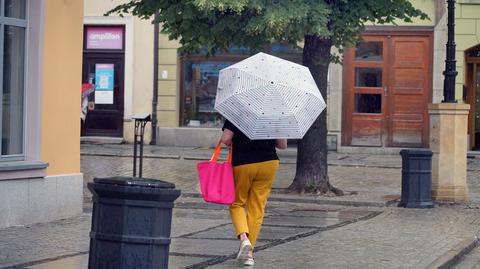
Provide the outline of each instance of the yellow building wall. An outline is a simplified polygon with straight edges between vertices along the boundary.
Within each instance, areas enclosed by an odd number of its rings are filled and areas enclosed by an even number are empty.
[[[429,16],[429,19],[425,20],[421,20],[420,18],[414,18],[412,23],[408,23],[401,20],[396,20],[396,24],[400,26],[413,26],[411,25],[420,26],[434,26],[436,22],[436,5],[434,0],[410,0],[414,7],[421,10]]]
[[[177,49],[180,45],[178,41],[174,40],[169,40],[167,36],[163,34],[159,34],[159,43],[158,94],[158,103],[157,107],[158,125],[160,127],[179,127],[180,101],[180,73],[181,71],[179,63],[178,65]]]
[[[47,174],[52,175],[80,173],[80,97],[82,65],[83,29],[83,1],[73,0],[47,0],[45,4],[43,58],[43,86],[41,154],[41,159],[49,164]]]
[[[456,80],[456,99],[461,100],[463,92],[463,86],[465,83],[465,73],[464,75],[465,57],[464,52],[470,48],[480,44],[480,0],[458,0],[456,4],[455,34],[456,52],[456,67],[458,74]]]

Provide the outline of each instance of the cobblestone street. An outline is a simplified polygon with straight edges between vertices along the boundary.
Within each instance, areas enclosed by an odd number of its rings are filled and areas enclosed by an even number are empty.
[[[294,177],[295,167],[295,153],[286,151],[281,156],[282,162],[267,210],[264,226],[258,243],[255,268],[433,268],[449,258],[451,253],[476,243],[476,236],[480,230],[480,211],[477,203],[480,159],[469,159],[469,180],[472,203],[465,205],[438,205],[432,209],[405,209],[396,207],[400,192],[401,159],[392,155],[345,155],[333,153],[329,156],[329,171],[331,183],[347,192],[344,197],[324,197],[284,194],[281,189],[288,187]],[[199,198],[195,166],[198,160],[208,158],[212,151],[208,149],[177,149],[146,147],[143,176],[174,182],[183,194],[176,202],[172,227],[172,243],[170,249],[170,268],[233,268],[238,267],[233,258],[238,247],[226,207],[205,203]],[[84,187],[84,214],[74,218],[47,223],[18,227],[12,227],[0,230],[0,268],[70,269],[86,268],[88,260],[89,235],[91,219],[91,196],[89,191]],[[81,169],[84,174],[85,187],[95,177],[106,177],[116,175],[132,175],[131,147],[122,145],[106,146],[84,145],[82,149]],[[478,265],[478,260],[467,255],[458,268],[473,268]]]

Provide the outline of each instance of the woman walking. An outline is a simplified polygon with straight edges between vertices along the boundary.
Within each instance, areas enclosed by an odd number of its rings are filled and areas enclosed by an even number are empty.
[[[240,245],[237,257],[237,259],[241,259],[244,265],[253,266],[254,262],[253,250],[255,246],[261,227],[263,221],[265,208],[279,164],[279,160],[276,152],[276,148],[283,149],[287,148],[287,139],[265,140],[251,140],[230,122],[227,119],[222,129],[223,133],[221,138],[221,142],[233,148],[232,164],[234,172],[236,198],[234,203],[230,207],[230,213],[237,237],[240,241]]]

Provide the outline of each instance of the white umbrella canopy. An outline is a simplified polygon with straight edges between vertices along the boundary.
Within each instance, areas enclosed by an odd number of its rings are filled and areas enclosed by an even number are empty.
[[[220,71],[217,93],[215,103],[215,109],[238,128],[252,140],[285,138],[292,139],[301,139],[326,106],[325,102],[318,89],[308,68],[304,66],[264,53],[259,53]]]

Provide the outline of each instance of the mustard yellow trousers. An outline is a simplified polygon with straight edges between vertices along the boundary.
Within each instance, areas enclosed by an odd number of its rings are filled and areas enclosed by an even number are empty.
[[[235,201],[230,207],[230,214],[235,229],[237,237],[242,233],[246,233],[253,247],[255,246],[261,227],[263,221],[265,208],[279,164],[279,160],[272,160],[263,162],[241,165],[233,167],[235,182],[235,192],[236,196]]]

